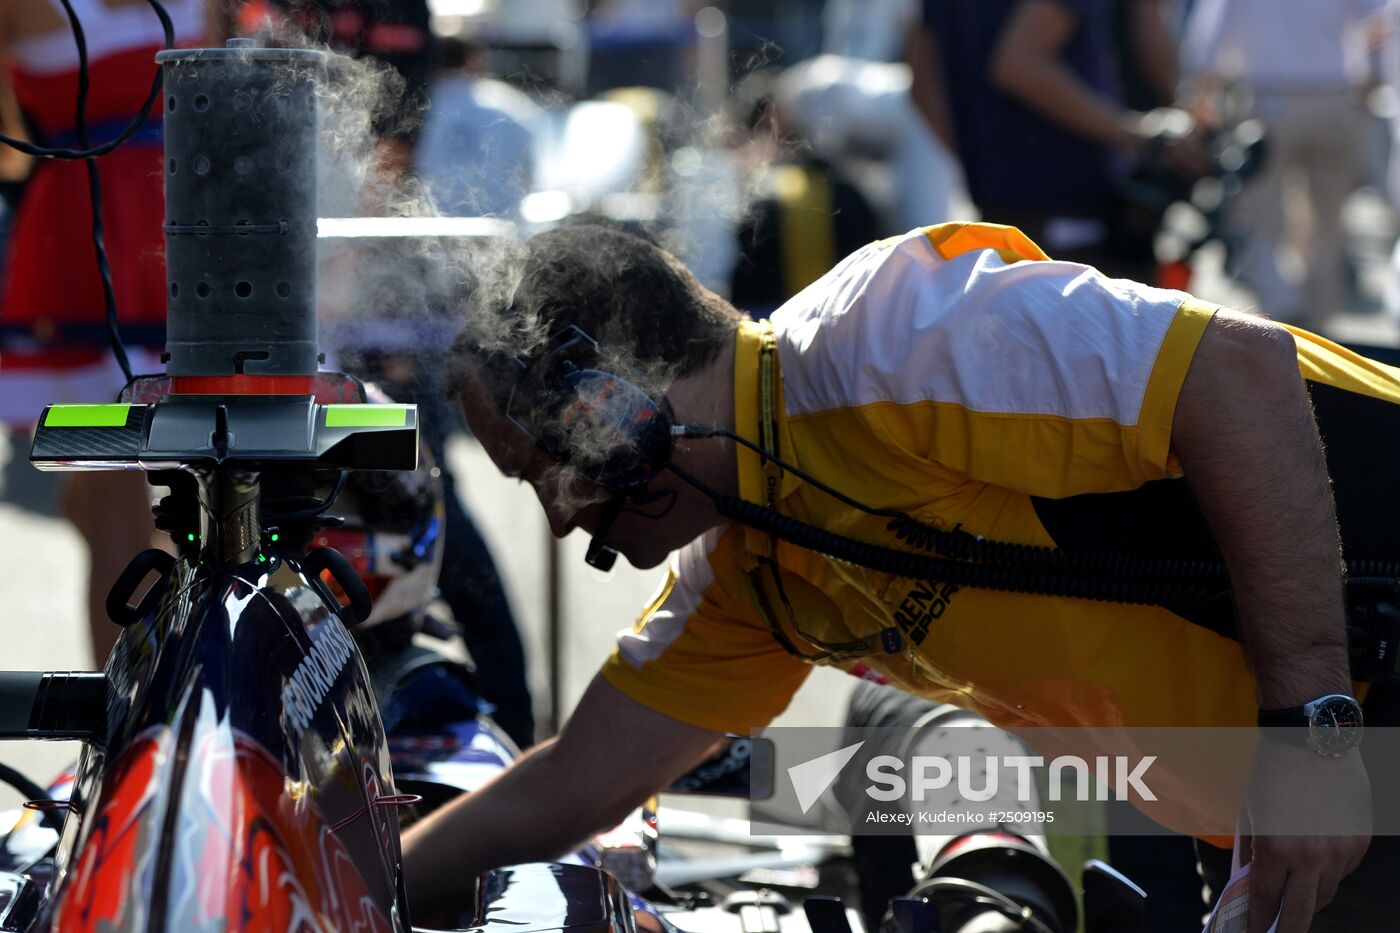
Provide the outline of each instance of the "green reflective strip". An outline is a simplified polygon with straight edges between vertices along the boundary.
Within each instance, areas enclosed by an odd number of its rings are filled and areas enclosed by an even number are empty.
[[[327,428],[406,427],[409,405],[369,404],[331,404],[325,406]]]
[[[122,427],[126,425],[129,409],[133,406],[125,403],[111,403],[107,404],[55,404],[50,406],[44,421],[45,427]]]

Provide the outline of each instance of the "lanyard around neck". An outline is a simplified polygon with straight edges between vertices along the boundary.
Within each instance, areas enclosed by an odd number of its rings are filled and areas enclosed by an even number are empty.
[[[777,442],[778,431],[776,403],[776,338],[771,327],[766,325],[760,338],[759,357],[759,442],[764,454],[761,459],[765,504],[769,509],[777,511],[783,470],[773,458],[778,455]],[[766,543],[766,557],[775,559],[777,550],[777,538],[769,533]]]

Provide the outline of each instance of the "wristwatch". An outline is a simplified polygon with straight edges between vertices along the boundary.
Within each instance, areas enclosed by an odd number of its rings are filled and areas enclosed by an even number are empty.
[[[1258,713],[1258,727],[1285,730],[1272,735],[1277,738],[1306,745],[1322,756],[1339,758],[1355,749],[1361,743],[1364,721],[1362,707],[1355,698],[1340,693],[1320,697],[1302,706],[1284,709],[1262,710]]]

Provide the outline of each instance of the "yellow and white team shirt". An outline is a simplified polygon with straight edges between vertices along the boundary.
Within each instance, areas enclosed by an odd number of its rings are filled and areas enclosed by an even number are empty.
[[[771,320],[779,365],[776,452],[803,471],[871,506],[904,510],[924,522],[1000,541],[1112,551],[1214,553],[1170,445],[1173,411],[1193,354],[1214,309],[1179,293],[1108,278],[1083,265],[1053,262],[1013,227],[951,224],[916,231],[860,249],[782,307]],[[874,671],[915,694],[972,710],[1001,726],[1252,726],[1256,711],[1255,684],[1241,645],[1164,608],[952,587],[864,570],[779,541],[736,525],[715,529],[675,555],[667,583],[603,667],[604,677],[623,693],[670,717],[710,729],[743,732],[767,723],[784,709],[813,663]],[[1310,334],[1295,330],[1304,378],[1400,413],[1400,371],[1366,360]],[[901,548],[882,520],[854,510],[784,472],[775,495],[781,513],[865,541]],[[759,347],[767,324],[744,323],[735,341],[736,431],[759,439]],[[737,451],[741,497],[768,503],[760,457]]]

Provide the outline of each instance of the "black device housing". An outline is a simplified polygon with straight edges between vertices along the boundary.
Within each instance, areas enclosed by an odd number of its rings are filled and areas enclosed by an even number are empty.
[[[315,50],[254,48],[248,40],[232,40],[230,48],[169,50],[156,55],[164,74],[164,108],[168,306],[167,370],[170,376],[315,373],[318,359],[316,312],[316,220],[317,81],[324,68],[324,54]]]

